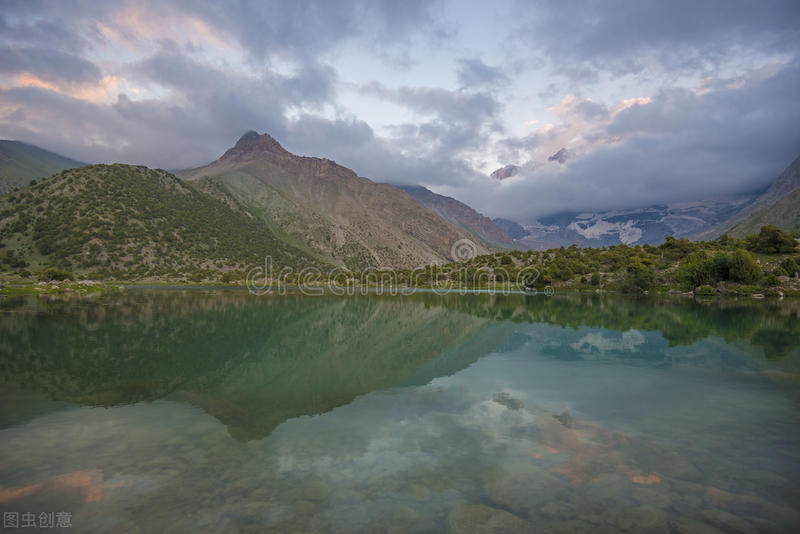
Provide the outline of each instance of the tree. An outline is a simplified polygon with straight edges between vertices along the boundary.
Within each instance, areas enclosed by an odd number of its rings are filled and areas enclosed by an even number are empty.
[[[788,276],[794,276],[800,270],[800,266],[799,266],[794,258],[789,257],[782,261],[780,265],[783,269],[787,272]]]
[[[733,281],[748,284],[756,283],[762,276],[762,272],[760,267],[749,251],[742,249],[737,249],[731,257],[729,275],[729,279]]]
[[[655,281],[655,273],[653,268],[634,261],[629,264],[621,284],[621,291],[628,293],[636,293],[645,291],[651,288]]]
[[[768,254],[791,253],[797,248],[797,243],[792,237],[778,227],[773,225],[762,226],[758,236],[750,236],[747,238],[748,248],[753,251]]]
[[[703,285],[712,285],[716,282],[710,258],[704,251],[690,253],[680,264],[676,272],[676,278],[689,288],[693,288]]]

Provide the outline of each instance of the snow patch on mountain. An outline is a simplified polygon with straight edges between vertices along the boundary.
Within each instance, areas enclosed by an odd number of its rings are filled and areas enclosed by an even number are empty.
[[[597,218],[592,218],[587,221],[584,219],[574,221],[566,227],[588,239],[598,239],[604,236],[617,234],[620,242],[629,245],[634,243],[641,238],[643,234],[643,230],[634,226],[637,223],[633,220],[628,220],[624,222],[611,222]]]

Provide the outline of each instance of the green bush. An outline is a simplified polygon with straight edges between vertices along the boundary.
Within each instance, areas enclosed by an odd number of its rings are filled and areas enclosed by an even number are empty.
[[[626,293],[637,293],[649,290],[654,285],[655,279],[655,273],[652,267],[646,266],[640,263],[632,262],[627,268],[623,279],[620,286],[621,290]]]
[[[763,283],[765,286],[772,287],[777,286],[781,284],[779,277],[774,273],[770,273],[770,274],[766,276]]]
[[[40,281],[57,281],[72,280],[74,279],[73,275],[69,272],[58,268],[50,267],[39,273],[38,277]]]
[[[235,281],[239,280],[243,278],[242,273],[234,271],[227,271],[222,274],[221,281],[224,283],[231,283]]]
[[[786,272],[788,276],[795,276],[796,273],[800,272],[800,268],[794,258],[789,257],[783,260],[780,265],[782,269]]]
[[[698,287],[694,290],[694,294],[698,296],[715,296],[719,293],[715,288],[709,285],[703,285]]]
[[[726,253],[718,254],[710,257],[703,251],[689,254],[686,259],[681,262],[676,272],[676,279],[689,289],[703,285],[714,285],[721,281],[729,280],[731,276],[731,266],[733,261],[732,256]]]
[[[788,234],[776,226],[770,225],[762,227],[758,235],[749,236],[746,238],[747,248],[755,252],[770,254],[789,253],[794,251],[797,247],[797,242]]]
[[[729,274],[729,280],[745,284],[753,284],[759,281],[762,276],[761,268],[751,254],[747,251],[743,249],[738,249],[731,255]]]
[[[771,271],[773,272],[771,273],[779,277],[782,276],[789,276],[788,272],[782,267],[780,266]]]

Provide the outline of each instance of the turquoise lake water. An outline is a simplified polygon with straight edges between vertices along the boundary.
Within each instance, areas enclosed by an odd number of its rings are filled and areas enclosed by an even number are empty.
[[[14,515],[67,512],[74,532],[800,532],[800,302],[712,302],[636,300],[608,297],[497,295],[310,297],[294,295],[255,297],[239,291],[133,290],[87,298],[9,298],[0,302],[0,511]]]

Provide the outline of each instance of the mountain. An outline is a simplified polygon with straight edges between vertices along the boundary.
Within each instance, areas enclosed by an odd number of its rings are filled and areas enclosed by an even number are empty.
[[[4,250],[0,261],[9,267],[38,269],[55,266],[99,277],[111,275],[128,278],[161,277],[173,279],[208,279],[230,270],[242,272],[254,266],[263,266],[266,254],[270,255],[276,265],[298,267],[321,264],[302,252],[278,239],[234,199],[222,191],[214,191],[214,197],[164,171],[129,165],[116,164],[87,166],[63,171],[32,186],[28,186],[0,198],[0,236]]]
[[[770,186],[770,187],[751,204],[724,222],[705,233],[702,237],[710,239],[718,237],[724,233],[734,237],[742,237],[757,233],[761,226],[768,225],[774,225],[789,230],[794,230],[800,228],[800,157],[797,157],[783,172]]]
[[[514,240],[522,238],[528,235],[529,231],[527,230],[521,225],[512,220],[501,218],[496,218],[492,220],[496,224],[510,235]]]
[[[489,249],[478,237],[453,223],[446,221],[405,193],[388,184],[376,183],[331,160],[294,155],[286,150],[271,136],[250,131],[220,158],[204,167],[182,171],[180,176],[196,182],[201,189],[219,189],[232,197],[267,225],[278,237],[323,261],[353,269],[376,267],[412,268],[433,263],[451,262],[451,248],[457,240],[466,239],[474,241],[476,253],[486,253]]]
[[[800,229],[800,156],[762,193],[676,204],[651,206],[645,208],[589,213],[564,212],[541,218],[531,224],[523,226],[507,219],[498,218],[493,221],[512,235],[518,247],[538,250],[575,244],[581,247],[598,247],[622,244],[661,244],[667,236],[707,240],[715,239],[724,233],[738,238],[757,233],[762,225],[775,225],[788,230]],[[560,156],[568,157],[566,151],[562,150],[552,156],[550,160],[562,162]]]
[[[508,178],[514,176],[519,173],[520,167],[516,165],[509,164],[492,172],[490,175],[491,178],[501,181]]]
[[[444,219],[462,227],[488,243],[499,246],[513,246],[513,238],[508,232],[489,218],[479,213],[469,206],[453,198],[437,194],[422,186],[395,185],[397,188],[409,194],[421,204],[430,209]]]
[[[86,164],[61,156],[38,147],[18,141],[0,140],[0,194],[4,194],[18,187],[29,184],[31,180],[38,180],[49,176],[64,169],[80,167]]]
[[[732,216],[753,201],[754,195],[746,195],[740,197],[667,205],[651,206],[646,208],[589,213],[564,212],[541,218],[532,224],[522,226],[510,221],[500,219],[505,228],[512,234],[519,247],[538,250],[575,244],[581,247],[598,247],[615,245],[660,244],[669,236],[693,238]]]
[[[569,158],[569,153],[566,148],[561,148],[561,149],[549,157],[547,161],[556,161],[559,163],[564,164]]]

